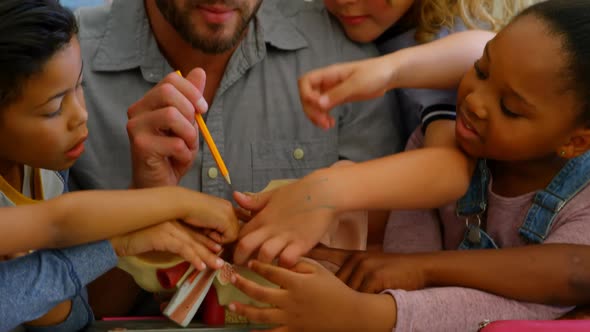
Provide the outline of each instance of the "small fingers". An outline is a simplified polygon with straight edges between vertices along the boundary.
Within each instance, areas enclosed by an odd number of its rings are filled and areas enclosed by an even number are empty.
[[[281,236],[276,236],[272,238],[265,241],[262,245],[258,251],[258,260],[264,263],[270,263],[280,254],[282,250],[288,246],[288,240]]]
[[[231,281],[235,287],[253,299],[260,302],[270,304],[274,306],[281,306],[284,302],[286,295],[287,291],[283,289],[266,287],[260,285],[252,281],[245,278],[238,274],[233,274]]]
[[[236,191],[233,194],[235,201],[243,208],[247,210],[254,211],[259,211],[266,206],[272,195],[274,191],[270,191],[257,193],[255,194],[247,194]]]
[[[322,260],[327,261],[334,264],[338,266],[343,266],[346,261],[348,260],[352,253],[351,251],[326,247],[324,246],[317,246],[311,250],[306,256],[315,260]]]
[[[354,254],[349,257],[340,268],[336,275],[339,279],[345,283],[347,283],[349,279],[357,268],[357,266],[361,260],[362,258],[362,254]]]
[[[247,234],[241,238],[236,246],[234,253],[234,262],[240,265],[244,265],[247,261],[253,254],[267,239],[269,237],[267,229],[257,229],[252,232]],[[253,225],[254,221],[246,224],[242,229],[248,226]],[[240,236],[242,236],[242,232],[240,232]]]
[[[280,255],[279,260],[279,265],[288,268],[293,267],[308,250],[308,248],[306,248],[301,244],[297,242],[292,241],[285,248]]]
[[[266,324],[285,324],[287,320],[286,315],[283,311],[277,308],[259,308],[255,306],[242,304],[234,302],[229,305],[227,309],[247,318],[251,322]]]

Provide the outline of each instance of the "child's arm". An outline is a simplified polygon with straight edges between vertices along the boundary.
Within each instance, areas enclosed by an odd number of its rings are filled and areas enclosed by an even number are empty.
[[[249,196],[237,193],[234,198],[244,208],[259,212],[242,228],[234,259],[238,263],[243,263],[257,250],[261,261],[269,262],[280,255],[280,265],[292,266],[298,258],[316,245],[336,216],[343,212],[361,210],[408,209],[436,207],[444,205],[455,200],[466,192],[474,163],[456,148],[434,147],[403,152],[367,162],[319,170],[294,183],[272,191]]]
[[[327,229],[330,222],[340,212],[362,209],[395,209],[428,208],[437,207],[459,198],[467,189],[475,162],[460,151],[454,143],[454,121],[435,121],[426,128],[424,147],[441,147],[407,152],[369,162],[343,168],[321,170],[288,187],[252,198],[236,194],[236,201],[244,208],[259,212],[250,223],[243,228],[234,259],[241,264],[254,252],[259,249],[259,258],[266,263],[280,255],[280,263],[288,266],[294,264],[298,257],[314,246]],[[378,58],[345,64],[335,65],[306,74],[300,81],[301,97],[305,112],[315,124],[327,128],[335,124],[327,112],[338,103],[370,98],[396,87],[425,87],[436,88],[456,86],[464,72],[481,53],[487,41],[493,37],[492,33],[481,31],[468,31],[454,34],[437,41],[406,49]],[[313,220],[309,228],[297,226],[307,220]]]
[[[590,303],[590,246],[567,244],[546,244],[496,250],[442,251],[433,253],[401,254],[351,251],[322,247],[311,250],[310,258],[328,261],[342,267],[336,275],[350,287],[362,292],[375,293],[388,289],[416,290],[432,287],[460,287],[477,289],[521,301],[558,305],[577,305]]]
[[[0,209],[0,255],[40,248],[48,248],[64,247],[104,239],[166,221],[180,219],[194,226],[215,231],[214,240],[224,243],[232,241],[237,237],[238,223],[231,204],[224,200],[178,187],[161,187],[157,188],[117,191],[89,191],[69,193],[50,200],[33,205]]]
[[[571,309],[571,307],[553,306],[514,301],[474,289],[451,287],[431,288],[415,291],[387,290],[387,294],[372,294],[356,292],[344,284],[328,271],[316,263],[300,262],[291,270],[253,261],[251,265],[252,270],[274,283],[280,285],[280,289],[264,287],[238,276],[232,280],[236,287],[255,300],[271,304],[271,308],[263,308],[235,303],[231,304],[229,308],[255,322],[281,325],[276,329],[315,331],[351,331],[368,330],[375,331],[410,330],[474,330],[483,320],[516,319],[556,319]],[[504,271],[488,270],[488,274],[499,274]]]
[[[51,327],[51,331],[68,331],[79,330],[91,320],[92,315],[86,300],[78,298],[84,295],[84,286],[116,265],[118,256],[135,255],[153,251],[167,251],[181,256],[198,269],[204,269],[203,261],[213,268],[220,268],[223,264],[213,252],[217,252],[221,249],[214,241],[197,232],[190,227],[177,222],[167,222],[109,240],[60,250],[40,250],[26,256],[0,263],[0,292],[6,300],[0,301],[0,331],[9,330],[16,325],[26,322],[38,327]],[[213,259],[207,259],[206,253],[211,255]]]
[[[370,59],[334,65],[312,71],[301,77],[299,81],[300,97],[306,114],[314,124],[323,128],[329,128],[334,125],[334,121],[329,114],[330,110],[337,105],[348,102],[370,99],[382,95],[387,91],[396,88],[419,88],[442,89],[455,88],[459,83],[463,75],[477,58],[481,56],[486,43],[495,36],[492,32],[471,30],[452,34],[444,38],[428,43],[403,49],[393,53]]]

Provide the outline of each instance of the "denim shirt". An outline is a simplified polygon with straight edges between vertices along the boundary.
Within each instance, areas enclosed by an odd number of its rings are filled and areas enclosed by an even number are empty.
[[[63,249],[49,250],[40,250],[16,259],[0,262],[0,332],[9,331],[18,327],[20,331],[47,332],[61,332],[78,331],[92,322],[93,318],[92,311],[88,303],[85,286],[102,274],[116,266],[117,258],[112,247],[108,241],[101,241],[95,243]],[[65,321],[57,325],[42,327],[25,326],[21,324],[41,317],[58,304],[68,299],[72,301],[71,311]],[[67,171],[58,173],[58,183],[63,182],[63,192],[67,192]]]
[[[16,259],[0,262],[0,292],[2,296],[0,302],[0,332],[9,331],[24,323],[38,318],[42,316],[58,304],[68,299],[72,299],[72,309],[66,320],[58,325],[43,327],[22,326],[25,331],[56,332],[65,332],[78,331],[92,322],[93,315],[87,300],[85,285],[89,283],[102,274],[116,266],[117,258],[110,244],[106,240],[96,243],[57,250],[41,250]]]
[[[521,237],[529,243],[542,244],[548,235],[556,217],[569,201],[590,183],[590,151],[580,156],[569,160],[553,179],[547,187],[536,192],[533,199],[533,203],[528,211],[524,220],[518,231]],[[485,160],[478,160],[468,191],[457,203],[456,214],[466,219],[466,229],[464,238],[458,249],[490,249],[499,247],[491,236],[481,229],[481,220],[484,216],[487,208],[488,196],[488,188],[490,180],[490,174]]]

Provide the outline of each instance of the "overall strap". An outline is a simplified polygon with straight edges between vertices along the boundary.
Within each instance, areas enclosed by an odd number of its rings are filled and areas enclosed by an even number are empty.
[[[489,174],[485,159],[479,159],[475,169],[467,192],[461,199],[457,201],[456,208],[456,214],[461,217],[466,217],[483,214],[487,207],[488,194]]]
[[[519,231],[520,235],[530,242],[535,243],[542,243],[548,234],[554,220],[557,215],[565,205],[583,189],[587,186],[590,181],[590,151],[580,156],[569,160],[566,164],[552,180],[550,184],[543,190],[536,193],[533,200],[533,204],[527,214],[524,222]]]

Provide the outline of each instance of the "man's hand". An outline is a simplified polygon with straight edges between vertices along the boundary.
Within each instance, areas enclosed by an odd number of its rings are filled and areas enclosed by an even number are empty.
[[[128,109],[128,117],[127,130],[131,146],[133,171],[133,180],[132,187],[138,188],[177,184],[193,163],[198,150],[198,131],[195,122],[195,112],[203,113],[207,111],[207,103],[202,96],[206,81],[205,72],[198,68],[192,71],[184,78],[174,73],[168,75],[142,98]]]

